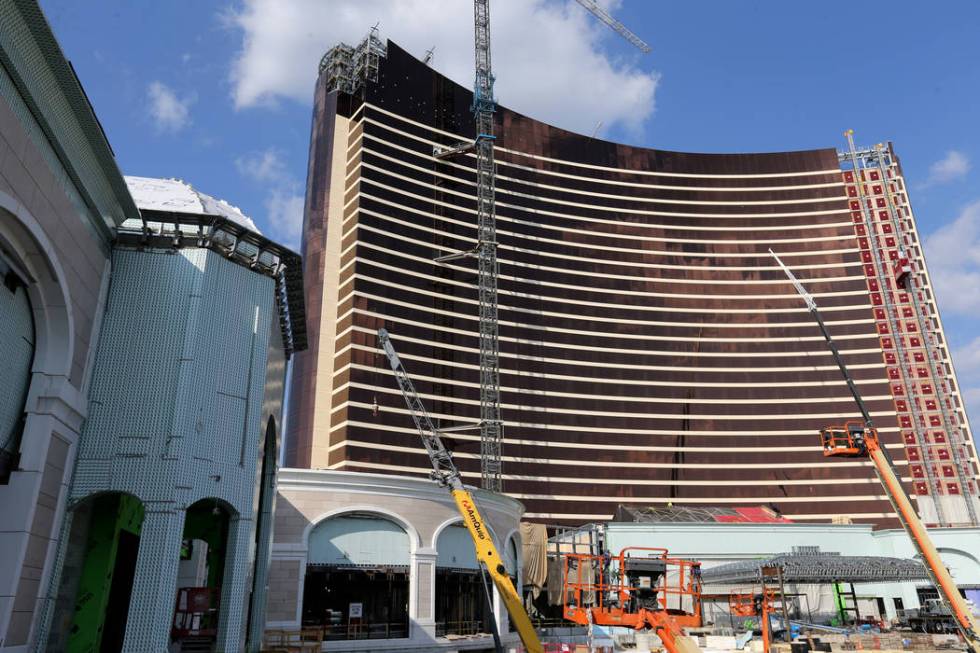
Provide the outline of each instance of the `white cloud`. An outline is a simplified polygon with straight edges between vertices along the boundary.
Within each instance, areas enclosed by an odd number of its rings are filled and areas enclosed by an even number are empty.
[[[279,151],[273,148],[260,152],[253,152],[246,156],[237,158],[235,162],[236,167],[240,174],[258,182],[282,184],[290,179]]]
[[[980,311],[980,200],[966,206],[955,220],[936,231],[925,239],[925,250],[935,294],[944,313],[975,317]],[[960,387],[961,394],[970,416],[980,420],[980,336],[951,352]]]
[[[961,385],[960,389],[962,398],[967,407],[969,416],[973,419],[980,419],[980,336],[967,344],[953,351],[952,356],[957,377]]]
[[[305,199],[299,182],[289,173],[279,151],[273,148],[258,152],[254,152],[235,160],[235,166],[241,175],[266,187],[266,197],[264,203],[266,214],[265,223],[270,236],[282,244],[298,250],[302,228]]]
[[[236,108],[249,107],[287,98],[310,103],[319,60],[325,51],[340,41],[356,44],[377,21],[385,35],[420,58],[435,45],[434,68],[467,87],[473,79],[473,19],[471,2],[431,0],[337,0],[327,3],[320,0],[245,0],[243,9],[226,15],[229,24],[243,33],[242,48],[232,66],[233,95]],[[575,131],[591,133],[598,122],[637,132],[652,114],[659,74],[640,69],[635,63],[641,55],[623,60],[614,59],[602,51],[602,42],[618,37],[571,0],[509,0],[493,4],[491,15],[492,51],[498,101],[510,108]]]
[[[942,309],[952,313],[974,316],[980,311],[980,200],[966,206],[957,218],[926,238],[925,243],[926,258],[937,297]]]
[[[267,223],[271,231],[281,243],[298,251],[300,244],[304,213],[305,200],[303,195],[280,188],[274,188],[269,192],[265,201],[265,206],[267,213]]]
[[[980,377],[980,337],[977,337],[968,344],[953,351],[953,359],[958,376]],[[976,378],[978,386],[980,384],[980,378]]]
[[[153,81],[148,85],[147,94],[150,116],[159,132],[176,133],[189,124],[190,120],[190,107],[195,100],[193,94],[182,99],[178,97],[175,91],[160,81]]]
[[[943,159],[937,161],[930,166],[929,175],[924,185],[927,186],[946,184],[964,177],[970,170],[971,164],[968,156],[961,152],[956,150],[950,150]]]

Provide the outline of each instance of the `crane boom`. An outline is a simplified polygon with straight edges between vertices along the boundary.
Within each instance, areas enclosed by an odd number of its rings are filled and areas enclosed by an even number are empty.
[[[651,52],[651,47],[619,21],[612,16],[600,5],[594,0],[576,0],[580,5],[612,29],[622,36],[645,54]]]
[[[833,356],[861,413],[867,427],[873,428],[871,416],[853,380],[850,375],[842,358],[818,310],[815,300],[796,277],[770,248],[769,252],[788,277],[805,302],[818,325],[822,334],[827,342]]]
[[[383,328],[378,331],[379,345],[384,352],[429,456],[433,469],[432,478],[449,489],[464,523],[473,541],[478,561],[489,574],[500,594],[525,648],[528,653],[543,653],[543,647],[506,569],[470,491],[465,486],[450,453],[443,443],[390,339],[387,330]]]
[[[880,441],[870,415],[838,351],[823,322],[813,298],[770,248],[770,252],[806,302],[809,310],[814,317],[864,418],[864,424],[850,423],[842,427],[830,427],[821,433],[825,456],[863,457],[870,458],[888,499],[923,563],[931,580],[951,613],[962,635],[973,652],[980,653],[980,631],[967,605],[917,513],[896,472],[893,462]]]

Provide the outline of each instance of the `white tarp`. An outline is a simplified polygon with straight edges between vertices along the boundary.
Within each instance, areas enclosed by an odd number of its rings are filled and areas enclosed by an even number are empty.
[[[140,209],[199,215],[217,215],[228,219],[256,233],[260,233],[253,220],[243,214],[241,210],[225,201],[197,191],[190,184],[178,179],[162,179],[131,176],[126,176],[125,179],[136,205]]]

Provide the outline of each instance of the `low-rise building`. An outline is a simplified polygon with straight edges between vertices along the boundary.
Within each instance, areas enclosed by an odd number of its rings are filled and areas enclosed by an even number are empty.
[[[449,492],[432,481],[410,477],[324,470],[282,469],[279,474],[266,621],[267,641],[297,636],[300,632],[320,638],[326,651],[400,650],[409,651],[485,650],[493,645],[486,598],[473,545]],[[519,588],[522,575],[519,523],[524,510],[522,503],[505,496],[474,489],[476,501],[509,571]],[[517,633],[511,632],[505,608],[491,583],[495,619],[504,644],[517,643]]]

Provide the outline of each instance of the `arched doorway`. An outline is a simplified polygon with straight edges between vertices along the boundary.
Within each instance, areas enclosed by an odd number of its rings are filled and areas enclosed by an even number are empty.
[[[17,273],[12,265],[0,253],[0,361],[4,362],[4,372],[0,376],[0,484],[7,483],[13,470],[17,468],[21,441],[25,420],[25,405],[31,381],[31,371],[35,349],[35,332],[33,312],[25,280]]]
[[[50,650],[62,650],[71,653],[93,652],[114,653],[122,650],[144,515],[144,506],[138,498],[124,493],[104,493],[83,500],[71,508],[72,516],[61,579],[48,646]]]
[[[462,523],[457,522],[447,526],[439,532],[436,542],[437,551],[435,605],[436,635],[441,637],[448,635],[468,635],[491,632],[491,611],[488,606],[486,592],[491,588],[484,589],[484,580],[476,555],[473,541],[468,531]]]
[[[193,642],[203,647],[214,641],[217,636],[222,584],[225,570],[229,528],[232,515],[230,509],[220,500],[210,498],[197,501],[186,509],[177,575],[177,589],[171,638],[187,647]]]
[[[310,532],[302,611],[303,628],[321,629],[324,640],[408,638],[409,634],[409,611],[411,544],[409,535],[401,525],[379,513],[357,512],[331,517],[317,524]]]

